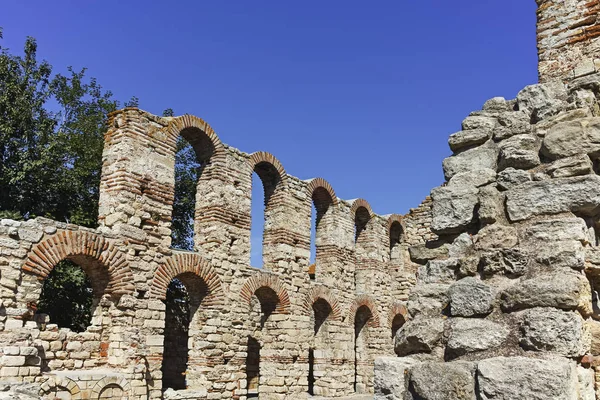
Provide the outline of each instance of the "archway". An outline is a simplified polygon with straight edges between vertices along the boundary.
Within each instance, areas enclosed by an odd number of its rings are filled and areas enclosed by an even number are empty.
[[[369,324],[373,318],[373,314],[370,308],[366,305],[361,305],[356,311],[354,322],[354,342],[355,346],[354,375],[354,389],[355,393],[367,393],[369,386],[369,376],[370,378],[369,368],[372,368],[369,351],[369,345],[370,339]]]

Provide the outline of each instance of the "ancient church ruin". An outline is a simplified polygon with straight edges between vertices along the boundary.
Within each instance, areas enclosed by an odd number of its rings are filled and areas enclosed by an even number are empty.
[[[288,174],[274,155],[262,152],[248,154],[224,144],[206,122],[194,116],[158,117],[133,107],[111,113],[103,156],[98,230],[40,218],[23,222],[0,220],[0,344],[0,382],[6,398],[85,399],[305,399],[311,396],[342,397],[358,393],[373,393],[377,399],[600,399],[600,314],[597,295],[600,284],[600,167],[600,1],[538,0],[538,39],[540,84],[524,88],[513,101],[494,97],[464,120],[462,130],[448,139],[454,155],[442,162],[447,182],[407,215],[375,215],[366,199],[340,200],[324,178],[301,180]],[[80,333],[61,327],[36,310],[44,281],[63,259],[79,265],[91,281],[93,314],[90,325]],[[201,166],[196,195],[193,252],[171,248],[176,142],[180,136],[190,143]],[[253,172],[259,176],[265,192],[262,269],[250,266],[250,233]],[[175,278],[188,295],[184,312],[168,306],[167,291]],[[310,263],[312,206],[316,209],[316,262]]]

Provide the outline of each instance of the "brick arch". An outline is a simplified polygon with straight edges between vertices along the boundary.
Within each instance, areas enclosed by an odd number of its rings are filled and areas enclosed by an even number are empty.
[[[357,211],[362,207],[366,209],[368,211],[369,217],[369,218],[373,218],[374,214],[370,205],[367,201],[361,198],[357,199],[352,200],[352,205],[350,211],[353,220],[355,220]]]
[[[303,314],[310,316],[313,310],[312,309],[313,304],[318,300],[321,299],[325,300],[331,308],[331,316],[333,320],[342,321],[342,314],[341,307],[339,303],[331,291],[327,287],[323,286],[312,286],[309,291],[305,297],[302,306],[303,310]]]
[[[41,280],[46,279],[55,266],[62,260],[77,256],[84,256],[96,260],[101,265],[108,270],[109,282],[105,293],[116,295],[131,294],[135,291],[133,275],[123,254],[118,249],[114,242],[99,235],[88,231],[60,231],[54,235],[35,245],[22,267],[24,271],[35,275]]]
[[[394,303],[390,309],[388,313],[388,326],[392,327],[392,323],[394,319],[397,315],[401,315],[403,316],[405,321],[409,320],[408,319],[408,313],[407,308],[404,304],[400,303]]]
[[[347,315],[348,321],[350,325],[354,325],[356,313],[358,309],[362,306],[368,307],[371,312],[372,316],[371,320],[369,322],[370,327],[379,327],[380,323],[379,316],[377,312],[376,304],[372,297],[368,295],[359,295],[354,301],[351,306],[349,310]]]
[[[259,272],[248,278],[242,287],[240,295],[243,302],[249,306],[251,302],[252,297],[257,290],[263,287],[267,287],[271,289],[276,293],[279,300],[274,313],[283,314],[288,314],[290,309],[290,302],[288,293],[284,286],[283,282],[275,275],[261,272]]]
[[[197,254],[187,253],[175,254],[168,258],[164,263],[160,265],[155,274],[152,282],[150,291],[152,296],[162,300],[166,299],[167,288],[173,278],[184,273],[193,273],[202,279],[206,284],[208,288],[208,295],[205,300],[206,304],[213,305],[223,304],[224,300],[224,295],[221,281],[215,269],[211,266],[209,262]]]
[[[82,399],[82,393],[77,383],[73,380],[65,376],[52,376],[48,379],[40,386],[39,395],[43,396],[49,393],[52,389],[57,388],[63,388],[67,390],[71,395],[71,400],[78,400]]]
[[[116,376],[106,376],[98,381],[93,387],[91,393],[91,400],[99,399],[100,394],[104,388],[110,385],[115,385],[120,387],[125,393],[129,393],[131,389],[131,385],[125,378]]]
[[[171,118],[168,125],[165,130],[174,149],[178,137],[185,131],[188,130],[191,134],[185,139],[194,147],[194,141],[201,141],[201,135],[196,134],[191,130],[197,129],[203,133],[210,142],[213,148],[212,151],[212,156],[209,158],[213,161],[225,161],[225,149],[223,144],[218,136],[211,126],[202,119],[192,115],[186,114],[181,116]]]
[[[387,230],[388,236],[390,235],[392,226],[395,222],[398,222],[401,226],[403,231],[405,232],[405,226],[402,215],[396,214],[392,214],[387,217]]]
[[[312,201],[315,190],[319,189],[323,189],[327,193],[328,193],[331,199],[331,204],[335,206],[338,204],[338,199],[333,188],[325,179],[321,178],[314,178],[307,181],[307,190],[308,198]]]

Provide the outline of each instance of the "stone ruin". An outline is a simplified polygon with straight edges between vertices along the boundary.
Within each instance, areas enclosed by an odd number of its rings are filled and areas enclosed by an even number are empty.
[[[538,39],[540,84],[524,88],[513,101],[494,97],[464,120],[462,130],[449,138],[453,155],[442,162],[447,182],[407,215],[376,215],[365,199],[341,200],[323,178],[303,180],[290,176],[271,153],[246,153],[224,144],[206,122],[193,116],[158,117],[133,107],[111,113],[103,156],[98,229],[91,229],[41,218],[25,221],[0,220],[0,344],[0,398],[23,399],[305,399],[312,396],[339,397],[371,392],[378,400],[509,399],[557,399],[584,400],[600,398],[600,246],[600,1],[538,0]],[[94,300],[92,322],[84,332],[74,332],[35,312],[44,281],[62,259],[78,264],[91,280]],[[195,204],[194,251],[181,251],[170,247],[176,141],[181,136],[191,144],[201,165]],[[265,190],[262,269],[250,267],[251,174],[258,174]],[[173,329],[174,311],[165,303],[167,286],[177,278],[189,293],[188,330]],[[316,209],[316,263],[310,264],[312,206]]]

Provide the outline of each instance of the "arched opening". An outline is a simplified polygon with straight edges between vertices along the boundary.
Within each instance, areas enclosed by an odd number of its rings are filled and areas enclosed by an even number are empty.
[[[332,306],[324,299],[319,297],[312,305],[313,314],[312,316],[314,332],[314,336],[312,346],[309,350],[308,359],[308,393],[311,395],[320,395],[325,391],[321,390],[323,383],[319,381],[326,371],[321,370],[319,366],[324,364],[314,365],[317,361],[315,355],[315,350],[321,359],[330,348],[328,326],[329,317],[332,313]]]
[[[324,242],[327,234],[327,225],[331,225],[333,199],[330,193],[324,187],[317,187],[312,194],[311,232],[311,270],[309,270],[309,276],[312,280],[316,279],[316,271],[322,255]]]
[[[308,394],[313,395],[315,394],[314,387],[315,389],[315,385],[314,362],[314,350],[313,348],[309,348],[308,359]]]
[[[125,392],[122,387],[117,384],[109,384],[103,388],[99,394],[98,399],[101,400],[118,399],[127,400],[128,396]]]
[[[357,244],[361,242],[368,223],[370,221],[371,217],[369,210],[365,207],[361,206],[356,210],[355,217],[355,241]]]
[[[391,326],[391,335],[393,341],[399,329],[403,326],[406,321],[406,320],[403,314],[398,314],[393,318]]]
[[[174,182],[174,194],[171,225],[171,247],[190,251],[194,249],[194,224],[196,208],[197,190],[201,177],[215,150],[215,146],[208,136],[201,130],[197,128],[186,128],[181,131],[176,143]]]
[[[46,392],[45,392],[41,398],[45,400],[71,400],[73,397],[70,390],[66,387],[57,385],[52,387]]]
[[[332,311],[330,304],[323,298],[319,298],[318,300],[314,302],[312,307],[314,312],[314,334],[317,335],[327,320]]]
[[[190,334],[191,327],[200,323],[197,313],[203,300],[208,294],[208,287],[203,279],[191,272],[186,272],[172,279],[168,286],[165,301],[166,305],[162,372],[163,376],[162,385],[163,390],[170,388],[176,390],[186,389],[190,384],[187,378],[189,374]]]
[[[390,227],[389,236],[390,261],[396,263],[401,260],[401,246],[403,231],[402,225],[398,221],[394,221]]]
[[[266,233],[270,226],[270,217],[273,206],[273,197],[277,189],[281,182],[281,177],[279,171],[270,163],[263,161],[258,163],[253,167],[252,182],[251,221],[251,235],[250,239],[251,257],[251,266],[263,268],[265,260],[265,249],[269,239]],[[262,185],[262,191],[259,189]]]
[[[84,256],[71,256],[55,265],[43,284],[41,294],[37,306],[37,313],[48,315],[51,323],[55,323],[62,328],[68,328],[76,332],[83,332],[91,325],[102,325],[102,314],[100,301],[105,292],[109,282],[108,270],[97,260]]]
[[[354,384],[354,391],[357,393],[366,393],[368,386],[368,370],[371,369],[368,349],[369,337],[369,332],[368,325],[373,316],[371,311],[367,305],[361,305],[356,312],[354,322],[355,343]]]
[[[246,362],[247,384],[248,398],[257,398],[259,391],[260,369],[260,343],[254,338],[250,336],[248,338],[248,345]]]

